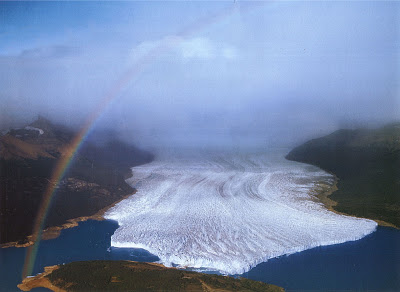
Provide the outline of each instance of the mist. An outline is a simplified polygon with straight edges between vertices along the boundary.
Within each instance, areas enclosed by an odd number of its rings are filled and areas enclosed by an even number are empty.
[[[31,122],[40,114],[56,122],[79,128],[92,113],[97,114],[93,130],[113,130],[124,140],[149,149],[167,147],[253,147],[292,146],[341,128],[374,127],[400,120],[400,2],[286,1],[249,2],[245,1],[191,2],[0,2],[0,129],[7,129]]]

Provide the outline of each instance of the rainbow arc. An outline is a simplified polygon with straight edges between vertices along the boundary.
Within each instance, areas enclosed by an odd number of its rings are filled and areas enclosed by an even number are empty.
[[[32,237],[33,245],[29,246],[25,259],[22,275],[22,279],[31,275],[37,254],[38,248],[41,240],[43,228],[52,199],[56,192],[58,186],[72,162],[75,156],[97,122],[105,111],[110,105],[121,93],[125,89],[134,82],[147,67],[156,61],[159,56],[180,44],[186,37],[191,36],[205,28],[211,25],[219,22],[227,18],[237,10],[236,4],[234,4],[216,14],[201,20],[188,27],[172,38],[166,38],[156,47],[151,50],[123,74],[92,112],[77,135],[73,139],[63,152],[52,174],[51,179],[43,196],[34,225]],[[247,11],[251,8],[257,7],[260,3],[249,5],[239,11],[242,13]]]

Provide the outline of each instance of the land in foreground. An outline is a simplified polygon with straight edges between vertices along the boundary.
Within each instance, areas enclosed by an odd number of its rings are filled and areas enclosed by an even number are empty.
[[[45,272],[34,277],[25,279],[18,287],[25,291],[29,291],[34,288],[41,287],[45,287],[57,292],[66,291],[174,291],[276,291],[284,291],[284,289],[277,286],[251,280],[241,278],[237,279],[231,277],[216,275],[212,275],[186,271],[173,268],[167,268],[159,264],[151,263],[143,263],[127,261],[88,261],[84,262],[74,262],[63,265],[49,267],[45,268]],[[92,273],[86,273],[89,269]]]

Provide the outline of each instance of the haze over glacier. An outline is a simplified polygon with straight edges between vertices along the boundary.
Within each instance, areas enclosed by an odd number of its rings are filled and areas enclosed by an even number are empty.
[[[115,247],[136,247],[143,248],[158,256],[163,264],[216,270],[230,274],[243,273],[258,264],[271,258],[300,251],[314,247],[359,239],[374,231],[377,225],[374,221],[335,214],[329,211],[310,194],[319,181],[331,186],[334,182],[333,176],[316,167],[285,160],[283,150],[264,153],[214,153],[190,155],[178,154],[161,156],[151,163],[133,168],[133,177],[127,181],[138,190],[136,194],[121,202],[107,212],[106,218],[116,220],[120,225],[112,237],[111,245]]]

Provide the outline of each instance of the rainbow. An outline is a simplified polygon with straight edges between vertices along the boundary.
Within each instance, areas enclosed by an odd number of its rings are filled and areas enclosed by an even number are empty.
[[[79,132],[62,152],[62,155],[57,164],[42,199],[34,225],[33,232],[31,239],[35,244],[29,246],[25,258],[22,274],[22,279],[31,276],[36,257],[42,234],[43,228],[52,199],[56,193],[57,187],[71,164],[76,154],[105,110],[119,95],[126,88],[151,64],[163,53],[178,45],[183,41],[185,37],[192,35],[197,32],[232,15],[237,10],[237,5],[234,4],[216,14],[201,20],[177,34],[177,38],[167,38],[138,61],[134,66],[127,70],[104,97],[88,118]],[[259,6],[254,4],[245,7],[241,12],[247,11],[251,8]]]

